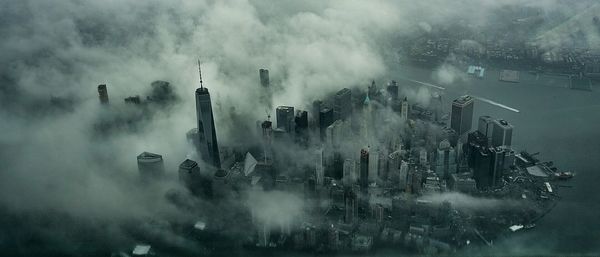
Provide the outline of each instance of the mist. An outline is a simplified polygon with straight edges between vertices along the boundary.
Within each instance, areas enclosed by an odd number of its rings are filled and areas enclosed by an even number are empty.
[[[164,195],[171,190],[186,192],[177,180],[178,165],[192,154],[184,134],[196,125],[194,91],[199,85],[196,61],[201,60],[204,85],[211,90],[217,134],[221,145],[232,146],[255,143],[256,139],[245,137],[257,122],[275,112],[258,101],[262,93],[257,69],[268,68],[271,76],[272,106],[287,105],[308,111],[312,102],[345,87],[365,90],[373,79],[381,86],[399,75],[391,73],[391,67],[397,67],[402,38],[436,32],[454,22],[471,23],[481,27],[492,26],[499,9],[523,6],[539,7],[546,27],[558,27],[532,34],[548,50],[581,41],[560,31],[576,27],[589,46],[595,48],[600,32],[597,25],[583,20],[600,7],[593,1],[527,0],[395,1],[378,0],[366,2],[333,1],[261,1],[255,0],[209,1],[174,0],[124,1],[62,0],[58,1],[0,1],[0,66],[0,164],[0,209],[7,214],[33,221],[47,213],[58,213],[95,229],[109,223],[111,228],[98,231],[100,240],[132,240],[120,225],[145,219],[192,221],[200,217],[216,218],[211,208],[227,210],[229,206],[214,206],[201,200],[193,200],[194,211],[188,213],[168,202]],[[229,204],[245,206],[265,222],[284,223],[301,211],[304,204],[299,196],[267,191],[247,193],[244,201]],[[101,121],[141,116],[122,100],[138,94],[143,100],[149,93],[151,83],[157,80],[169,81],[179,99],[172,106],[148,106],[150,114],[133,125],[113,128],[108,135],[99,133],[96,128]],[[166,178],[158,184],[148,185],[140,182],[135,157],[144,151],[161,154],[165,160]],[[477,199],[458,194],[444,194],[430,199],[476,209],[508,204],[489,199]],[[464,78],[455,66],[440,66],[433,80],[442,85],[450,85]],[[402,88],[403,93],[423,105],[429,105],[432,91],[425,88],[414,89]],[[99,104],[96,87],[100,84],[107,84],[110,106]],[[289,156],[298,150],[299,162],[309,164],[310,150],[287,149]],[[66,234],[61,242],[66,245],[77,240],[77,234]],[[385,114],[393,124],[398,125],[398,116]],[[360,142],[344,146],[355,149],[368,143]],[[54,236],[42,233],[41,242]],[[572,15],[584,9],[590,10],[576,16]],[[184,238],[176,244],[188,245]],[[477,41],[464,43],[477,46]],[[169,231],[156,232],[163,235]]]

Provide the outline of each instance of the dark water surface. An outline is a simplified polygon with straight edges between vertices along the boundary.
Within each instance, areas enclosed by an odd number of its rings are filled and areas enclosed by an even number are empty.
[[[542,76],[538,79],[533,75],[521,71],[521,83],[508,83],[498,81],[498,71],[488,70],[485,79],[468,78],[458,80],[446,86],[444,104],[448,109],[452,99],[465,93],[486,98],[520,110],[516,113],[479,101],[475,101],[474,120],[474,129],[478,116],[483,115],[506,119],[516,127],[513,133],[513,146],[518,150],[526,149],[530,152],[541,152],[538,157],[542,160],[552,160],[559,169],[577,172],[575,179],[562,184],[572,185],[572,188],[561,187],[557,189],[562,198],[554,209],[537,223],[537,228],[517,234],[502,242],[496,242],[494,248],[506,254],[554,254],[559,253],[600,254],[600,92],[595,87],[592,92],[567,89],[568,80],[563,77]],[[436,84],[432,70],[403,66],[391,77],[412,79]],[[417,84],[403,80],[404,84]]]

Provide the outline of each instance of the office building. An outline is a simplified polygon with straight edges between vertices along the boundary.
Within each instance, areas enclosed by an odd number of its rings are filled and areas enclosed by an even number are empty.
[[[230,190],[231,190],[228,182],[229,178],[229,174],[230,175],[228,171],[223,169],[218,169],[214,174],[212,182],[212,196],[216,198],[224,198],[229,194]]]
[[[388,157],[387,164],[388,162],[388,170],[387,179],[394,180],[392,181],[396,181],[399,179],[399,175],[401,159],[401,151],[396,151],[389,154]]]
[[[378,149],[372,148],[370,149],[369,150],[369,161],[368,171],[369,173],[368,176],[369,183],[376,182],[378,178],[379,164],[379,155],[380,151]]]
[[[294,122],[295,118],[294,107],[286,106],[280,106],[276,108],[276,114],[277,128],[282,129],[289,133],[293,133],[295,130],[295,126]]]
[[[361,191],[366,192],[367,189],[368,191],[369,179],[369,150],[367,149],[363,149],[361,150],[360,161],[360,168],[359,172],[360,177],[359,179]]]
[[[344,222],[348,224],[354,223],[355,222],[358,215],[358,198],[352,187],[347,187],[344,194],[344,203],[345,209]]]
[[[472,178],[470,173],[455,173],[450,175],[449,184],[452,190],[464,193],[473,193],[477,191],[476,183],[474,179]]]
[[[478,131],[482,133],[487,139],[488,137],[489,144],[491,141],[492,133],[494,125],[494,120],[492,117],[488,116],[480,116],[478,122]]]
[[[296,113],[294,120],[295,122],[295,130],[300,133],[302,132],[306,132],[308,128],[308,114],[307,112],[302,110],[298,110]]]
[[[107,86],[104,84],[100,84],[102,85],[98,85],[97,91],[98,89],[99,99],[101,104],[108,104],[109,102],[108,94],[107,90]]]
[[[408,101],[406,96],[402,101],[401,106],[401,117],[404,121],[408,121],[409,110],[409,106]]]
[[[439,122],[442,120],[444,106],[443,103],[443,99],[442,95],[438,92],[433,92],[431,97],[430,106],[431,111],[432,109],[434,121]]]
[[[315,166],[314,175],[316,179],[316,183],[319,185],[323,185],[324,179],[324,165],[323,160],[324,158],[323,153],[323,149],[317,149],[314,154],[314,160]]]
[[[343,182],[344,186],[352,186],[357,181],[356,174],[356,163],[354,159],[347,159],[344,161],[343,168]]]
[[[272,126],[272,122],[267,120],[268,121],[263,121],[261,124],[262,137],[263,151],[263,158],[264,162],[266,162],[272,160],[272,137],[273,131]]]
[[[326,130],[334,121],[334,116],[333,109],[326,107],[324,107],[320,109],[318,121],[319,119],[319,128],[320,136],[321,140],[325,140],[326,136]]]
[[[454,148],[450,144],[449,140],[443,140],[439,145],[436,154],[436,160],[435,171],[438,177],[443,178],[449,178],[450,174],[457,171],[457,156]]]
[[[379,224],[380,224],[384,221],[385,213],[385,209],[382,204],[378,203],[372,206],[372,215],[375,221]]]
[[[350,122],[341,120],[337,120],[327,128],[326,131],[326,142],[328,146],[336,149],[340,147],[341,143],[346,139],[347,139],[350,133]]]
[[[296,113],[294,120],[295,129],[296,135],[296,142],[297,142],[301,145],[306,146],[308,143],[309,139],[309,135],[308,126],[309,128],[308,119],[308,112],[299,110]]]
[[[202,176],[200,172],[200,169],[198,165],[194,160],[186,159],[180,164],[178,173],[180,182],[193,194],[196,195],[206,192],[207,188],[206,181]]]
[[[344,160],[340,152],[335,151],[333,154],[333,160],[331,167],[331,171],[328,175],[334,179],[339,180],[343,179],[343,170]]]
[[[470,96],[466,95],[458,98],[454,100],[452,104],[451,121],[451,127],[459,136],[459,137],[471,130],[474,105],[474,99]]]
[[[310,120],[312,129],[313,128],[318,128],[320,127],[319,122],[320,113],[322,105],[322,101],[320,100],[314,100],[311,107]]]
[[[330,228],[329,226],[327,233],[328,237],[328,246],[329,250],[333,251],[337,251],[339,246],[340,246],[340,242],[339,233],[338,229],[333,225],[335,224],[330,224]]]
[[[350,117],[352,113],[352,97],[351,90],[347,88],[341,89],[343,90],[338,91],[334,97],[334,119],[337,119],[344,120]]]
[[[499,119],[494,121],[493,125],[493,129],[491,139],[492,146],[511,146],[512,138],[513,126],[506,121],[501,119]]]
[[[489,174],[492,172],[492,156],[489,150],[489,148],[476,146],[471,154],[470,158],[472,158],[472,166],[469,167],[473,170],[473,176],[476,182],[477,188],[481,190],[486,189],[493,185],[493,174]]]
[[[200,149],[199,135],[198,128],[191,128],[186,134],[186,136],[187,142],[191,144],[193,148],[193,150],[195,154],[199,154],[198,152]]]
[[[409,167],[408,162],[404,161],[401,161],[400,165],[398,182],[399,188],[402,191],[409,191],[410,189],[410,185],[412,182],[412,178],[413,177],[409,178]]]
[[[474,167],[475,163],[474,163],[476,155],[476,152],[481,148],[487,148],[488,146],[488,141],[484,134],[477,130],[472,132],[468,134],[467,139],[467,144],[465,145],[466,149],[467,163],[469,167]]]
[[[384,180],[387,178],[388,174],[388,158],[389,154],[387,149],[384,147],[379,151],[378,158],[378,168],[377,175],[380,180]]]
[[[208,88],[203,87],[200,66],[200,62],[198,62],[200,83],[200,88],[197,88],[195,93],[198,134],[200,149],[200,153],[203,160],[208,164],[213,166],[218,169],[221,168],[221,162],[214,121],[211,99]]]
[[[399,88],[396,81],[392,80],[388,85],[387,87],[387,91],[390,96],[393,102],[394,101],[398,99]]]
[[[269,73],[268,69],[259,69],[259,71],[260,83],[262,87],[267,88],[270,86],[270,82]]]
[[[144,152],[137,156],[138,171],[143,179],[147,179],[156,178],[164,175],[164,164],[162,156],[158,154],[148,152]]]

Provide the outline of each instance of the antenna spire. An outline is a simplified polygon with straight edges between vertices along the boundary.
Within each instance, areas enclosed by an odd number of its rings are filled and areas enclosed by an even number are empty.
[[[199,76],[199,80],[201,88],[203,88],[203,84],[201,70],[201,66],[199,58],[198,60],[198,64]]]

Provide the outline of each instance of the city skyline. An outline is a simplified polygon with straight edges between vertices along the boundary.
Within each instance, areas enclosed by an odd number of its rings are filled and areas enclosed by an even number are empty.
[[[565,2],[552,0],[495,2],[475,0],[353,3],[342,1],[269,2],[262,0],[224,2],[162,1],[106,3],[90,0],[76,2],[36,3],[4,3],[0,31],[5,39],[0,45],[3,68],[0,72],[0,160],[6,171],[0,173],[0,213],[6,237],[0,241],[0,253],[12,256],[101,256],[122,255],[189,256],[285,254],[356,254],[393,255],[399,253],[469,255],[595,255],[600,251],[594,242],[600,230],[593,214],[600,208],[595,192],[598,126],[597,76],[600,72],[597,44],[600,34],[599,4],[592,1]]]

